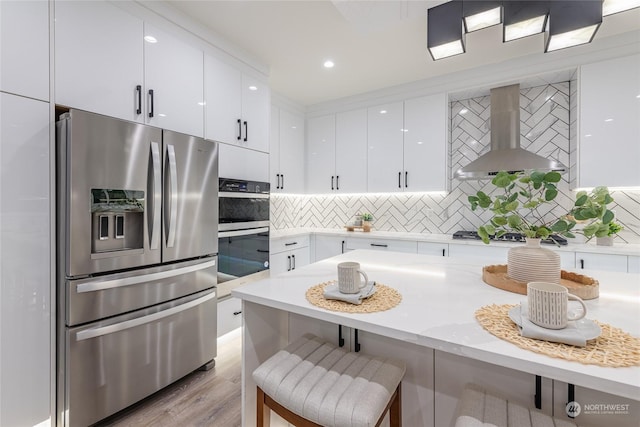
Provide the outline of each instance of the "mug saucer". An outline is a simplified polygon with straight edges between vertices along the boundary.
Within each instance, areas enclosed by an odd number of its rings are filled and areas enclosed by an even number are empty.
[[[595,339],[601,335],[601,327],[591,319],[583,318],[575,321],[568,321],[568,326],[562,329],[551,330],[560,332],[569,328],[571,329],[575,329],[587,340]],[[510,309],[508,313],[509,317],[517,326],[522,327],[522,321],[521,316],[526,318],[527,314],[527,304],[524,300],[521,304]],[[534,327],[542,329],[547,329],[530,322],[529,323]]]

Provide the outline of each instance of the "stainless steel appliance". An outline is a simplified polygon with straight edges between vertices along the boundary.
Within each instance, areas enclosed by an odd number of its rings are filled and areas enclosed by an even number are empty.
[[[268,276],[269,262],[269,196],[270,184],[266,182],[249,181],[219,178],[219,232],[218,237],[219,257],[218,280],[219,298],[228,295],[233,288]]]
[[[506,242],[525,242],[525,237],[523,233],[509,232],[497,237],[496,235],[490,236],[490,240]],[[452,238],[456,240],[481,240],[481,237],[479,236],[477,231],[467,231],[459,230],[453,234]],[[541,240],[541,244],[567,245],[568,241],[563,237],[555,234],[546,239]]]
[[[72,110],[62,115],[57,124],[58,161],[58,305],[58,424],[69,426],[90,425],[134,403],[202,366],[211,365],[216,354],[217,302],[218,143],[134,123],[118,120],[78,110]]]

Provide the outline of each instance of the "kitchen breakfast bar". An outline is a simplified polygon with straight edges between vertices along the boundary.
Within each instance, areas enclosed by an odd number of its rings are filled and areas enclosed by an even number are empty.
[[[343,340],[345,348],[375,356],[384,356],[402,360],[408,368],[402,383],[402,419],[405,426],[449,426],[459,397],[466,383],[473,383],[502,394],[511,400],[559,418],[566,417],[565,408],[570,399],[582,405],[582,412],[573,421],[580,425],[636,425],[640,415],[640,366],[622,367],[599,366],[561,359],[522,348],[493,335],[483,328],[475,316],[476,310],[489,305],[520,304],[527,296],[500,290],[484,283],[482,279],[482,265],[458,259],[414,254],[358,250],[324,260],[308,266],[235,289],[231,294],[243,300],[243,351],[242,364],[243,426],[254,426],[256,417],[256,387],[251,375],[258,366],[289,343],[306,333],[312,333],[338,345]],[[328,310],[312,304],[306,299],[306,291],[311,287],[337,279],[337,264],[345,261],[358,261],[371,280],[396,290],[402,298],[399,304],[389,310],[366,313],[348,313]],[[588,309],[587,318],[620,329],[634,337],[640,336],[640,274],[580,270],[600,282],[599,298],[585,301]]]

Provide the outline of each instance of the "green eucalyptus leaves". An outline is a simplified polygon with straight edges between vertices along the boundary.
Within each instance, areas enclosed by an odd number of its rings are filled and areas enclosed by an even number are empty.
[[[481,191],[467,197],[474,212],[478,207],[491,210],[494,214],[489,223],[478,228],[478,233],[484,243],[488,244],[492,235],[501,236],[510,231],[522,233],[526,238],[553,238],[554,234],[570,238],[575,238],[574,232],[579,232],[589,239],[595,236],[606,236],[614,217],[614,213],[605,206],[614,201],[606,187],[597,187],[590,193],[583,191],[577,193],[574,206],[568,214],[549,222],[543,220],[544,215],[537,209],[542,205],[553,201],[558,195],[557,183],[562,179],[559,172],[542,172],[534,171],[528,174],[501,171],[491,181],[494,186],[503,190],[503,194],[492,197]],[[574,230],[576,222],[589,222],[581,231]]]

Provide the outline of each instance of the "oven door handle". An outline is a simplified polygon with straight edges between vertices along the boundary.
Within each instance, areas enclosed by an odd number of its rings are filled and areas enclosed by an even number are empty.
[[[107,326],[88,329],[81,331],[76,334],[76,341],[80,341],[95,338],[129,329],[168,317],[192,308],[212,299],[216,297],[216,292],[214,291],[206,295],[186,303],[164,310],[148,315]]]
[[[263,227],[259,228],[247,229],[239,230],[223,231],[218,233],[219,238],[229,237],[244,236],[248,235],[257,234],[269,231],[269,227]]]
[[[195,264],[175,269],[130,277],[101,281],[92,281],[85,283],[78,284],[76,287],[76,293],[81,293],[98,291],[115,288],[134,285],[142,283],[155,281],[190,273],[216,266],[216,260],[214,259],[204,263]]]

